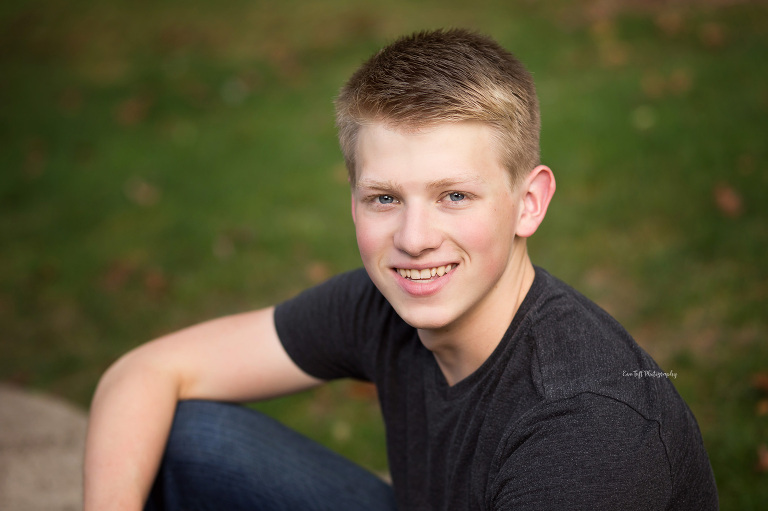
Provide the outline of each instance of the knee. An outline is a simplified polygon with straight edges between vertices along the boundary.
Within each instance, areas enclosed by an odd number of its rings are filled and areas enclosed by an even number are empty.
[[[178,404],[162,461],[146,509],[187,509],[189,503],[209,501],[216,502],[231,492],[233,483],[241,478],[248,460],[243,458],[242,450],[238,448],[237,427],[237,416],[246,410],[237,405],[202,401],[185,401]]]
[[[233,448],[238,441],[232,437],[237,428],[231,426],[234,421],[233,415],[240,406],[222,403],[201,401],[183,401],[178,404],[167,444],[163,461],[163,469],[188,470],[195,468],[217,466],[221,469],[221,464],[233,459],[232,453],[238,450]]]
[[[223,427],[233,405],[212,402],[196,401],[185,401],[178,404],[161,464],[144,511],[202,508],[194,502],[212,501],[208,493],[216,490],[214,474],[222,473],[228,467],[221,465],[228,463],[231,457],[223,454],[228,450],[224,446],[228,441]]]

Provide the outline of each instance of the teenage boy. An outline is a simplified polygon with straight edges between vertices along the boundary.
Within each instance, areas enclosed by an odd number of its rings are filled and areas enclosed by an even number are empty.
[[[212,321],[148,343],[123,357],[104,376],[94,397],[86,455],[86,509],[139,509],[148,497],[148,509],[396,509],[402,510],[525,509],[716,509],[717,497],[712,471],[693,415],[666,378],[657,378],[660,369],[613,318],[587,299],[530,262],[525,243],[542,222],[556,186],[551,170],[539,162],[539,110],[532,77],[514,57],[489,38],[462,30],[423,32],[398,40],[372,57],[351,77],[337,100],[337,125],[350,180],[352,217],[365,270],[347,272],[276,307]],[[240,406],[220,403],[265,399],[313,387],[343,376],[375,382],[385,422],[392,486],[260,414]]]

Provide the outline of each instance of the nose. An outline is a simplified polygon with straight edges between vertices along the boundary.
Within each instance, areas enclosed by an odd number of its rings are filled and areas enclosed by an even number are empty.
[[[426,207],[412,204],[403,209],[398,227],[394,236],[395,247],[411,256],[416,257],[439,247],[443,238],[439,226]]]

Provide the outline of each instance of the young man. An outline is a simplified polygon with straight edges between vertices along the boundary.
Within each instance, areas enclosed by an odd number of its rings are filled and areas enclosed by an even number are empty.
[[[629,378],[626,374],[659,374],[658,366],[610,316],[580,294],[530,263],[525,243],[542,222],[556,186],[552,171],[539,163],[539,111],[532,78],[520,63],[492,40],[470,32],[455,30],[419,33],[399,40],[373,56],[354,74],[337,99],[337,124],[351,183],[352,213],[364,269],[343,274],[276,307],[209,322],[149,343],[123,357],[104,376],[94,398],[86,458],[86,509],[139,509],[149,497],[148,509],[397,509],[401,510],[524,509],[716,509],[717,497],[712,472],[694,417],[666,378]],[[386,425],[392,487],[259,413],[214,401],[255,401],[305,389],[342,376],[375,382]]]

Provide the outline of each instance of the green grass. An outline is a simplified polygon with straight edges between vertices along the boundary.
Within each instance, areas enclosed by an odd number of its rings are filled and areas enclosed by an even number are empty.
[[[768,396],[753,383],[753,375],[767,373],[768,230],[767,77],[768,9],[757,2],[727,7],[715,1],[655,8],[640,2],[612,10],[597,2],[408,2],[368,3],[340,1],[310,2],[183,2],[141,3],[44,0],[4,2],[0,12],[0,379],[57,393],[85,407],[101,372],[125,350],[159,334],[208,318],[277,302],[331,274],[360,265],[348,210],[348,191],[333,126],[332,97],[349,73],[375,49],[408,31],[443,26],[470,26],[492,34],[518,54],[535,74],[543,115],[542,156],[558,177],[558,190],[545,223],[529,244],[534,261],[577,287],[613,313],[666,368],[678,372],[677,387],[697,415],[717,477],[723,509],[757,509],[768,500],[768,473],[757,469],[759,446],[768,446],[768,417],[761,405]],[[382,430],[373,395],[359,384],[341,383],[319,391],[259,406],[375,470],[386,470]]]

